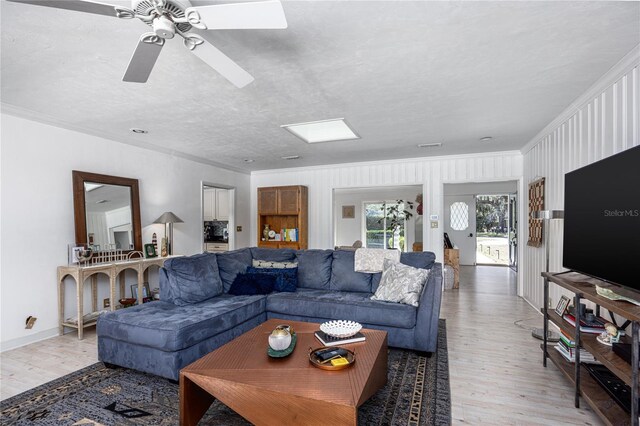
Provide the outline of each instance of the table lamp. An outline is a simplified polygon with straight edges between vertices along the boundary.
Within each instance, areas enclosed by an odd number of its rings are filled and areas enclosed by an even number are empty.
[[[165,212],[157,219],[153,223],[161,224],[165,224],[165,236],[167,239],[167,251],[168,255],[172,255],[173,237],[173,223],[183,223],[183,221],[172,212]]]

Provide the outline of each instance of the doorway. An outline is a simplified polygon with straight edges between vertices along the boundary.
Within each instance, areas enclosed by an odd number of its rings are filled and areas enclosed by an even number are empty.
[[[509,195],[476,195],[476,264],[491,265],[499,265],[506,266],[510,264],[509,237],[509,221],[510,217],[509,212],[510,204]]]
[[[506,266],[516,267],[517,237],[517,181],[496,182],[444,184],[443,198],[444,204],[444,229],[455,248],[459,249],[459,257],[460,265],[467,265],[474,266],[478,264]]]
[[[211,184],[203,182],[201,194],[202,212],[202,232],[203,252],[223,252],[235,249],[235,188],[216,184]]]

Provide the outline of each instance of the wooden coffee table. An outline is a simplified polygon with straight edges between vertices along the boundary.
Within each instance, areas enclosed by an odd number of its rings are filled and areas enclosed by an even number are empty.
[[[311,365],[308,358],[309,347],[316,348],[323,346],[312,334],[319,329],[319,324],[276,319],[271,319],[235,339],[181,370],[180,375],[180,425],[196,425],[216,398],[255,425],[325,425],[330,424],[357,425],[357,408],[387,383],[387,333],[383,331],[362,329],[367,341],[343,346],[354,351],[356,355],[356,363],[347,369],[336,371],[321,370]],[[293,353],[286,358],[274,359],[267,355],[268,335],[279,324],[290,324],[297,333],[297,344]]]

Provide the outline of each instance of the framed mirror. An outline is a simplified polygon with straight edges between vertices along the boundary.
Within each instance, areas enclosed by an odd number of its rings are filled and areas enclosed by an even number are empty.
[[[142,251],[141,225],[140,216],[138,179],[134,179],[77,171],[72,171],[76,242],[91,245],[97,251],[120,249],[125,252],[133,250]]]

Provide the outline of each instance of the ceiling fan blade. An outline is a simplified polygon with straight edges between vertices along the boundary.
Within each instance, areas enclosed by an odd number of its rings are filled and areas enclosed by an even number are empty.
[[[287,28],[287,23],[281,2],[278,0],[268,0],[266,1],[213,5],[191,8],[196,9],[200,16],[201,20],[210,30],[223,29],[283,29]]]
[[[75,0],[66,0],[62,1],[58,0],[8,0],[8,1],[27,4],[63,9],[109,16],[118,17],[118,12],[115,5],[91,1]]]
[[[254,78],[246,71],[219,50],[205,40],[198,36],[193,35],[185,40],[185,44],[193,53],[237,87],[241,88],[254,81]]]
[[[154,33],[146,33],[141,36],[137,46],[131,58],[128,66],[123,77],[123,81],[132,82],[145,83],[148,79],[151,72],[164,44],[164,39],[160,38]]]

